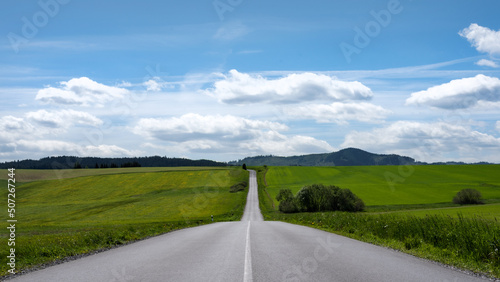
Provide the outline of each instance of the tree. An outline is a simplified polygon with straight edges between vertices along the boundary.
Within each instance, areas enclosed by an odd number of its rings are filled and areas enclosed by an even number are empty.
[[[294,213],[299,211],[299,206],[298,208],[297,202],[290,189],[281,189],[276,197],[276,200],[280,201],[279,205],[279,209],[281,212],[288,213]]]
[[[248,170],[247,169],[245,162],[242,166],[243,171],[244,170]]]
[[[464,189],[460,191],[459,191],[453,199],[453,203],[462,205],[471,204],[482,204],[484,203],[481,198],[482,196],[480,192],[474,189]]]

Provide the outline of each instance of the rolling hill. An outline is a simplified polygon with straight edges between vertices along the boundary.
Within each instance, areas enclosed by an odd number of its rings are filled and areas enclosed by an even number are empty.
[[[347,148],[337,152],[286,157],[272,156],[261,156],[249,157],[233,162],[229,162],[230,165],[240,165],[245,164],[249,166],[269,165],[272,166],[358,166],[381,165],[395,165],[418,164],[413,158],[392,154],[376,154],[364,151],[364,150],[353,148]]]

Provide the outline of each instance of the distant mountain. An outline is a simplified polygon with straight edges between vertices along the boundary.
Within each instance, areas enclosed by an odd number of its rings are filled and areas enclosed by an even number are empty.
[[[336,152],[321,154],[313,154],[307,155],[286,157],[272,156],[263,156],[249,157],[237,161],[229,162],[230,165],[241,165],[244,163],[248,166],[268,165],[273,166],[361,166],[380,165],[425,164],[423,163],[417,163],[413,158],[392,154],[376,154],[364,151],[360,149],[352,148],[348,148]]]
[[[121,167],[168,167],[191,166],[226,166],[226,163],[217,162],[209,160],[193,160],[181,158],[172,158],[156,156],[148,157],[120,158],[108,158],[86,157],[64,156],[58,157],[49,157],[38,160],[25,160],[0,163],[0,169],[14,168],[19,169],[59,169],[82,168],[98,168]]]

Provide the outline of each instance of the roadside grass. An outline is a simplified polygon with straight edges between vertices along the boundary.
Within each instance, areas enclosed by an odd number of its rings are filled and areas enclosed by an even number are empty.
[[[248,189],[234,193],[229,192],[230,186],[243,181],[248,181],[248,172],[238,168],[191,168],[163,168],[157,171],[150,168],[133,168],[133,170],[118,169],[118,174],[93,175],[53,180],[42,180],[18,184],[16,188],[16,265],[16,270],[19,271],[64,259],[69,256],[78,256],[95,252],[104,249],[183,228],[211,223],[211,214],[215,221],[227,221],[240,220],[243,213]],[[9,268],[6,263],[8,248],[6,243],[0,250],[1,262],[0,275],[6,275]],[[22,173],[40,175],[47,172],[16,170],[16,179],[23,178]],[[8,229],[4,228],[0,234],[0,238],[6,242]],[[0,214],[0,220],[7,221],[7,212]],[[7,189],[3,189],[1,194],[6,200]],[[0,180],[1,184],[7,181]]]
[[[399,215],[408,215],[418,217],[424,217],[430,215],[438,215],[449,216],[454,218],[458,218],[460,216],[472,218],[477,217],[487,220],[498,222],[500,225],[500,203],[496,203],[494,204],[476,205],[452,207],[438,208],[428,208],[415,210],[411,210],[388,212],[384,212],[388,214]]]
[[[500,277],[500,178],[498,165],[472,166],[415,166],[412,174],[399,183],[388,183],[384,176],[385,172],[398,173],[398,167],[271,167],[259,170],[259,196],[261,207],[265,220],[283,221],[321,229],[359,240],[399,250],[413,255],[498,278]],[[331,184],[350,189],[364,200],[367,205],[366,212],[358,213],[331,212],[286,214],[278,212],[275,197],[280,188],[290,188],[295,194],[302,186],[313,183]],[[487,205],[473,206],[460,206],[451,202],[454,195],[463,188],[473,188],[481,191]],[[265,185],[264,178],[269,186]]]

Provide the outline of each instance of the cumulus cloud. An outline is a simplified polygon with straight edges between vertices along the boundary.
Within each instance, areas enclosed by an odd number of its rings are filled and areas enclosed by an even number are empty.
[[[500,31],[495,31],[490,29],[486,27],[482,27],[475,23],[472,23],[469,27],[464,29],[459,32],[459,35],[467,39],[471,44],[474,47],[480,52],[488,53],[489,55],[500,54]]]
[[[35,112],[30,112],[26,114],[28,120],[39,125],[51,128],[68,128],[74,124],[78,124],[94,126],[98,126],[103,124],[103,121],[96,117],[88,113],[79,111],[72,110],[68,110],[54,111],[50,112],[45,110],[40,110]]]
[[[31,135],[34,131],[35,127],[31,124],[27,122],[22,118],[18,118],[13,116],[4,116],[0,118],[0,139],[2,142],[6,142],[10,141],[15,140],[23,136],[27,136]]]
[[[453,80],[448,83],[432,87],[423,91],[412,93],[410,98],[406,100],[406,105],[425,105],[433,107],[451,110],[469,108],[475,106],[480,102],[500,102],[500,79],[480,74],[474,77]]]
[[[85,156],[108,157],[114,157],[133,156],[135,153],[115,145],[97,145],[99,146],[76,144],[71,142],[56,140],[18,140],[15,144],[17,152],[21,154],[24,152],[43,152],[43,154],[49,154],[76,155],[84,157]]]
[[[289,128],[282,124],[274,122],[254,120],[228,115],[210,115],[204,116],[192,113],[177,117],[163,119],[147,118],[139,120],[133,131],[138,134],[166,141],[183,141],[188,138],[195,138],[200,139],[204,138],[227,139],[243,139],[248,137],[253,131],[266,130],[286,130]]]
[[[341,147],[356,147],[382,153],[398,153],[410,156],[423,161],[442,161],[445,156],[449,153],[457,154],[458,157],[477,159],[478,153],[482,151],[489,152],[498,152],[500,149],[500,139],[490,135],[473,130],[469,126],[456,125],[443,122],[427,123],[404,121],[398,121],[386,127],[373,129],[372,131],[362,132],[353,131],[346,135],[345,140]],[[493,154],[485,154],[485,158],[491,158]]]
[[[161,87],[160,83],[153,79],[151,79],[143,83],[146,87],[147,89],[147,91],[152,91],[157,92],[161,91],[162,87]]]
[[[484,66],[493,68],[497,68],[500,66],[495,62],[490,60],[484,59],[482,59],[475,63],[480,66]]]
[[[184,152],[213,152],[238,153],[245,152],[249,154],[280,154],[289,155],[303,153],[332,151],[333,147],[324,141],[305,136],[287,136],[279,132],[289,130],[286,125],[275,122],[248,119],[229,115],[211,115],[187,114],[182,116],[164,119],[140,119],[132,131],[136,134],[146,137],[151,140],[159,141],[174,147]],[[155,144],[148,143],[149,148]]]
[[[314,104],[303,106],[290,108],[284,111],[289,115],[297,118],[308,119],[313,119],[320,123],[334,123],[342,125],[348,124],[348,121],[358,121],[370,123],[380,123],[390,112],[382,107],[368,103],[363,102],[359,103],[345,103],[335,102],[331,104]]]
[[[271,103],[277,104],[298,103],[305,101],[319,100],[334,101],[359,100],[367,100],[373,97],[372,90],[361,83],[356,81],[350,82],[342,81],[326,75],[310,73],[293,74],[277,79],[269,79],[258,75],[254,76],[247,74],[238,72],[237,70],[231,70],[228,75],[222,75],[223,79],[214,83],[214,87],[206,90],[205,93],[214,97],[223,103],[232,104]]]
[[[104,85],[96,82],[86,77],[79,78],[74,78],[66,82],[60,82],[60,87],[49,87],[39,90],[36,96],[36,100],[46,103],[65,105],[92,106],[103,107],[105,104],[115,100],[121,99],[130,94],[129,90],[122,88]]]

